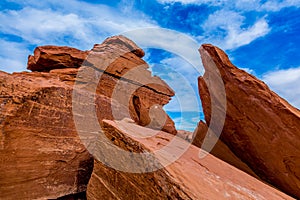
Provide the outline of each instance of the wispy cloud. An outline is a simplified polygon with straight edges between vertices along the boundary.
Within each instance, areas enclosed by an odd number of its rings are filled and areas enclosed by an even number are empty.
[[[261,8],[262,10],[271,11],[278,11],[284,8],[291,7],[295,7],[299,8],[300,6],[300,1],[296,0],[286,0],[284,1],[274,0],[272,1],[266,1],[262,6],[261,4]]]
[[[53,43],[59,43],[57,42],[65,43],[67,42],[64,37],[72,35],[73,39],[78,40],[82,40],[87,41],[88,39],[86,31],[88,30],[83,19],[82,19],[77,15],[72,13],[68,14],[62,14],[58,12],[53,11],[49,9],[45,10],[39,10],[32,8],[27,7],[21,10],[9,10],[0,14],[1,25],[0,26],[2,32],[8,34],[15,35],[20,37],[24,40],[30,42],[34,44],[41,44],[46,42]]]
[[[177,129],[180,130],[185,130],[193,132],[197,126],[197,125],[201,118],[202,119],[204,118],[203,113],[189,112],[184,112],[179,115],[178,113],[170,112],[172,113],[168,113],[172,116],[175,123]]]
[[[282,70],[275,71],[267,73],[263,75],[262,80],[268,84],[272,90],[273,90],[287,100],[293,105],[299,108],[300,108],[300,86],[299,88],[300,82],[300,67],[296,68],[293,68]]]
[[[159,63],[155,64],[152,64],[152,73],[160,77],[167,82],[167,83],[175,92],[175,96],[171,102],[164,107],[166,111],[179,112],[186,112],[191,111],[196,112],[200,112],[200,98],[197,89],[197,79],[200,74],[191,65],[181,58],[177,56],[172,56],[172,57],[164,59]]]
[[[265,1],[247,0],[235,0],[231,1],[227,0],[157,0],[162,4],[170,6],[174,5],[175,3],[179,3],[183,6],[189,7],[190,5],[199,6],[204,5],[216,11],[212,13],[204,20],[193,15],[192,17],[202,21],[198,21],[203,31],[202,33],[198,31],[198,35],[195,35],[200,42],[211,43],[217,45],[226,50],[232,50],[250,44],[250,43],[271,33],[272,28],[268,22],[268,15],[272,13],[277,12],[283,9],[292,7],[299,8],[300,6],[299,1],[293,0],[282,1],[280,0]],[[256,13],[256,20],[250,13]],[[190,21],[195,21],[195,19],[186,19]]]
[[[157,1],[163,4],[169,4],[180,3],[184,5],[194,4],[196,5],[200,5],[217,6],[228,9],[228,8],[233,9],[235,9],[241,11],[270,11],[275,12],[288,7],[300,7],[300,2],[297,0],[284,0],[286,1],[278,0],[260,1],[254,0],[159,0]]]
[[[121,33],[125,31],[143,27],[156,26],[156,22],[144,15],[138,15],[134,10],[129,14],[108,6],[100,4],[96,6],[91,4],[73,0],[66,2],[54,0],[55,1],[36,1],[32,0],[22,1],[11,1],[22,5],[24,9],[16,10],[3,10],[0,14],[0,27],[1,33],[19,37],[23,41],[17,42],[7,42],[7,48],[14,48],[19,42],[19,46],[25,47],[30,45],[33,46],[50,44],[55,45],[66,45],[75,47],[81,49],[90,49],[96,43],[100,43],[107,37]],[[1,57],[3,61],[0,66],[4,71],[11,71],[7,68],[12,64],[16,64],[14,69],[18,70],[25,70],[25,67],[29,50],[23,48],[23,55],[16,57],[12,60],[10,55],[7,55],[7,52],[1,52]],[[23,62],[23,67],[19,64]],[[9,66],[4,66],[8,64]]]
[[[20,43],[8,41],[0,39],[0,70],[6,71],[9,72],[21,71],[25,69],[26,67],[26,63],[27,57],[30,53],[25,43]]]
[[[161,49],[182,57],[183,59],[191,65],[199,71],[195,70],[193,72],[203,73],[203,68],[198,50],[200,44],[195,40],[187,35],[180,32],[168,29],[154,27],[150,28],[146,28],[134,29],[130,31],[121,33],[134,41],[141,47]],[[182,62],[178,63],[173,62],[174,66],[179,67]],[[165,59],[162,63],[166,61]]]
[[[190,4],[195,4],[200,5],[204,4],[215,5],[221,5],[227,2],[225,1],[227,0],[159,0],[157,1],[163,4],[165,4],[180,3],[185,5]]]
[[[245,17],[238,13],[234,11],[224,10],[219,10],[209,16],[207,20],[203,23],[202,27],[204,31],[204,38],[202,37],[205,41],[209,41],[214,44],[219,46],[224,49],[234,49],[241,46],[246,45],[250,43],[260,37],[264,36],[270,32],[270,27],[264,17],[256,21],[253,25],[246,28],[244,27],[245,23]]]

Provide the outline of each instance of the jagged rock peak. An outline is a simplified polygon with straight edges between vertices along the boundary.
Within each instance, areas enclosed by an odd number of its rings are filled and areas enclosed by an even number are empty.
[[[92,51],[104,51],[109,52],[109,49],[113,49],[115,50],[117,46],[119,50],[122,54],[130,53],[130,52],[141,58],[145,55],[144,51],[140,48],[132,41],[124,36],[120,35],[121,36],[115,36],[107,38],[102,44],[95,44],[92,50],[82,51],[78,49],[70,47],[64,46],[52,46],[54,45],[40,46],[36,47],[34,51],[34,55],[29,55],[28,59],[27,68],[28,70],[35,71],[46,72],[54,69],[71,68],[79,68],[88,55]],[[102,48],[106,46],[108,48]]]
[[[141,58],[145,55],[144,51],[140,48],[131,40],[124,36],[120,35],[116,36],[113,36],[108,38],[101,44],[95,44],[93,50],[94,51],[96,51],[98,47],[101,47],[105,45],[111,46],[109,45],[118,46],[120,49],[125,50],[126,53],[132,52],[132,53]]]
[[[220,140],[229,147],[231,151],[250,167],[260,178],[287,193],[300,199],[300,111],[292,106],[286,101],[275,93],[262,81],[244,71],[239,69],[232,64],[224,51],[212,45],[206,44],[200,48],[200,52],[205,70],[204,76],[199,78],[199,91],[206,121],[209,126],[212,122],[210,117],[213,106],[220,108],[221,105],[211,105],[210,97],[216,97],[220,92],[218,87],[212,87],[216,81],[215,78],[218,70],[223,81],[226,92],[226,118]]]

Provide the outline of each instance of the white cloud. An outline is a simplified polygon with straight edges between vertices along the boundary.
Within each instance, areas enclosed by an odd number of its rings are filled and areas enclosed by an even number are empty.
[[[199,5],[218,6],[227,9],[233,9],[241,11],[268,11],[275,12],[288,7],[300,7],[300,1],[298,0],[284,0],[286,1],[278,0],[269,0],[263,3],[260,3],[260,1],[254,0],[159,0],[157,1],[163,4],[167,4],[180,3],[184,5],[192,4]]]
[[[0,70],[8,72],[21,71],[25,70],[27,63],[27,57],[30,53],[26,45],[22,43],[12,42],[0,39]]]
[[[201,45],[195,40],[186,34],[181,33],[173,30],[156,27],[152,27],[148,28],[143,28],[137,29],[122,33],[122,34],[131,39],[139,46],[142,48],[151,48],[162,49],[170,52],[181,57],[190,63],[198,69],[199,69],[200,73],[203,73],[204,69],[201,63],[200,55],[199,54],[198,49]]]
[[[275,12],[280,10],[284,8],[291,7],[300,7],[300,1],[298,0],[286,0],[282,1],[276,0],[268,0],[270,1],[266,1],[262,6],[261,4],[261,10],[271,11]]]
[[[166,58],[160,61],[161,64],[166,65],[174,71],[184,76],[186,79],[191,81],[193,85],[197,85],[197,78],[202,74],[198,72],[201,71],[201,69],[194,69],[196,68],[182,58],[178,56],[173,56],[175,57]],[[200,58],[199,61],[201,62]]]
[[[266,20],[262,18],[256,21],[253,25],[246,28],[243,28],[245,17],[235,11],[231,11],[222,9],[222,10],[217,11],[209,16],[207,20],[203,23],[202,27],[204,31],[204,40],[214,44],[224,49],[224,50],[237,48],[241,46],[246,45],[250,43],[260,37],[264,36],[270,32],[270,29]],[[203,37],[199,38],[203,40]]]
[[[163,4],[172,3],[170,4],[175,3],[180,3],[185,5],[188,4],[195,4],[199,5],[206,4],[218,5],[222,5],[228,1],[226,0],[159,0],[157,1]]]
[[[198,83],[197,79],[200,74],[188,63],[178,56],[173,57],[164,59],[158,64],[154,64],[152,67],[152,73],[162,78],[175,92],[175,97],[173,97],[172,101],[163,108],[167,111],[178,112],[188,112],[192,111],[195,112],[199,112],[201,107],[200,102],[200,98],[198,92]]]
[[[137,19],[135,17],[125,16],[106,6],[99,5],[96,13],[94,8],[90,11],[96,14],[92,16],[88,16],[92,13],[86,14],[88,8],[83,8],[82,12],[75,9],[74,13],[71,9],[63,10],[58,12],[50,9],[38,9],[30,7],[26,7],[21,10],[16,11],[12,10],[7,11],[0,14],[1,25],[0,25],[2,32],[9,34],[17,35],[30,42],[38,44],[47,43],[68,43],[68,39],[64,38],[66,37],[73,38],[70,40],[76,40],[77,46],[85,46],[84,43],[91,45],[91,42],[98,42],[111,34],[117,34],[124,31],[142,27],[152,26],[155,24],[149,20],[141,18]]]
[[[251,24],[247,24],[246,21],[245,14],[252,11],[259,13],[260,15],[279,11],[284,8],[291,7],[300,7],[300,1],[296,0],[288,0],[284,1],[278,0],[270,0],[263,2],[255,0],[235,0],[231,1],[227,0],[157,0],[162,4],[166,4],[180,3],[183,5],[201,5],[212,6],[219,9],[216,12],[208,16],[207,20],[201,26],[204,32],[202,36],[197,36],[198,41],[212,43],[224,49],[224,50],[237,48],[249,44],[253,41],[268,34],[272,30],[266,19],[267,14]]]
[[[126,14],[115,9],[104,5],[95,5],[74,0],[71,0],[67,2],[55,0],[53,1],[40,1],[34,0],[18,1],[10,0],[25,6],[20,10],[5,10],[0,13],[0,28],[2,33],[16,36],[22,39],[22,43],[29,45],[66,45],[85,50],[91,48],[96,43],[101,43],[107,37],[119,34],[125,31],[137,28],[153,26],[156,26],[156,23],[144,15],[140,15],[133,10],[129,13],[130,6],[127,6]],[[25,70],[26,62],[23,58],[28,56],[28,50],[23,48],[23,54],[17,57],[11,58],[5,52],[1,52],[0,56],[5,65],[9,65],[16,64],[14,70]],[[10,71],[9,67],[3,67],[1,63],[1,70]],[[6,45],[13,45],[6,48],[14,48],[15,44],[13,42]],[[23,67],[20,67],[22,62]]]
[[[48,42],[51,43],[63,42],[64,36],[71,35],[77,40],[82,39],[85,41],[88,39],[85,30],[84,20],[80,19],[76,14],[63,14],[49,10],[39,10],[32,8],[27,8],[17,11],[11,10],[0,14],[1,25],[0,26],[3,33],[9,34],[16,35],[29,42],[36,44],[40,44]]]
[[[267,73],[267,74],[263,75],[262,80],[267,83],[270,88],[284,98],[290,102],[290,103],[298,108],[300,108],[300,86],[299,88],[300,82],[300,67],[296,68],[293,68],[284,70],[280,70]]]
[[[194,132],[195,128],[196,128],[199,121],[200,121],[200,117],[199,116],[197,117],[185,116],[187,117],[183,116],[181,117],[177,117],[173,119],[174,122],[177,130],[184,130],[192,132]]]
[[[227,49],[232,49],[249,44],[250,43],[260,37],[267,35],[270,31],[268,24],[265,19],[260,19],[252,26],[246,29],[241,29],[240,27],[237,29],[233,27],[229,27],[228,32],[228,34],[225,39],[225,43],[224,48]]]

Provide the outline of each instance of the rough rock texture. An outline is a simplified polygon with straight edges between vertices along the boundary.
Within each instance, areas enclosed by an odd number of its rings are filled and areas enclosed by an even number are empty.
[[[143,60],[141,58],[144,54],[143,50],[138,47],[130,40],[122,36],[108,38],[101,45],[95,45],[82,65],[77,77],[77,82],[80,88],[83,88],[88,91],[97,91],[97,93],[108,97],[129,108],[129,112],[124,112],[126,117],[132,118],[140,125],[163,130],[173,134],[177,133],[174,123],[161,107],[168,103],[174,95],[174,91],[163,81],[158,77],[153,77],[148,69],[147,63]],[[114,112],[113,108],[111,109],[112,119],[121,119],[125,116],[118,117],[119,112]],[[104,118],[99,115],[100,120]]]
[[[83,74],[90,70],[95,75],[100,75],[101,70],[91,70],[93,62],[83,61],[86,53],[67,47],[38,47],[35,51],[35,55],[29,59],[28,68],[35,72],[27,72],[8,74],[0,71],[0,183],[0,193],[1,199],[52,199],[76,193],[82,194],[85,190],[93,167],[93,159],[82,143],[75,128],[72,105],[72,95],[74,84],[78,85],[77,89],[90,93],[94,92],[80,86],[93,85],[93,81],[83,81],[94,78]],[[103,119],[121,119],[128,116],[126,112],[128,108],[119,98],[112,99],[112,93],[117,82],[123,87],[131,88],[133,84],[138,86],[137,91],[130,95],[129,102],[129,115],[140,124],[147,125],[144,119],[159,119],[156,112],[160,113],[162,105],[167,104],[174,92],[158,78],[151,76],[144,61],[140,57],[144,54],[134,43],[126,38],[120,36],[110,38],[100,45],[94,45],[97,52],[104,55],[110,71],[102,73],[102,80],[96,83],[96,88],[95,98],[92,104],[96,109],[99,122]],[[155,83],[161,81],[161,85],[152,84],[144,86],[129,78],[121,80],[121,75],[127,70],[140,65],[144,65],[144,69],[139,71],[139,75]],[[173,121],[164,113],[168,123],[163,125],[164,129],[176,134]],[[119,56],[118,50],[121,50],[127,54]],[[112,115],[112,106],[117,114]],[[118,54],[118,59],[114,58],[114,53]],[[154,105],[159,108],[150,110]],[[83,62],[84,66],[77,68]],[[117,94],[123,95],[124,91]]]
[[[51,199],[70,194],[85,191],[92,170],[93,160],[89,153],[81,143],[74,125],[72,114],[72,103],[71,99],[72,87],[59,80],[57,74],[42,73],[38,72],[9,74],[2,72],[0,74],[0,129],[0,156],[1,160],[0,165],[0,189],[1,199]]]
[[[77,49],[69,47],[63,46],[40,46],[36,48],[35,48],[33,57],[31,54],[28,58],[28,60],[27,69],[28,69],[32,71],[50,71],[51,69],[70,68],[79,68],[85,59],[88,54],[88,51],[81,51]]]
[[[205,116],[206,123],[210,124],[211,105],[207,85],[213,85],[215,75],[217,71],[213,67],[214,64],[219,71],[225,85],[227,100],[227,108],[225,124],[220,139],[229,147],[231,151],[251,168],[260,178],[264,180],[285,192],[300,199],[300,111],[289,104],[283,99],[269,89],[268,86],[258,79],[242,70],[237,69],[229,60],[226,54],[218,48],[211,45],[203,45],[200,49],[201,56],[206,71],[203,78],[199,77],[199,89]],[[212,88],[211,96],[215,96],[219,93],[218,88]],[[206,62],[212,58],[212,63]]]
[[[243,171],[253,176],[254,177],[259,179],[259,177],[253,172],[251,168],[250,168],[235,155],[229,148],[229,147],[220,140],[219,139],[213,148],[209,153],[217,157],[233,166],[234,166]],[[198,124],[193,136],[192,144],[200,148],[202,147],[203,141],[208,131],[208,128],[204,121],[200,121]],[[207,150],[204,146],[203,150]]]
[[[177,160],[164,168],[153,172],[143,173],[128,173],[115,170],[96,160],[94,163],[94,169],[88,185],[87,195],[88,199],[173,199],[272,199],[292,199],[284,194],[220,160],[211,155],[208,155],[202,159],[198,157],[200,149],[192,145],[190,145],[185,153]],[[104,125],[106,134],[114,144],[125,150],[138,153],[145,152],[153,153],[168,145],[171,140],[176,140],[175,145],[167,148],[166,156],[158,157],[157,162],[164,163],[164,158],[169,159],[168,153],[180,152],[186,141],[161,131],[158,133],[151,129],[146,128],[124,121],[113,121],[105,120]],[[118,160],[125,166],[131,161],[118,155]],[[101,141],[98,145],[107,145]],[[136,165],[143,164],[143,159]],[[112,159],[114,154],[111,153]]]

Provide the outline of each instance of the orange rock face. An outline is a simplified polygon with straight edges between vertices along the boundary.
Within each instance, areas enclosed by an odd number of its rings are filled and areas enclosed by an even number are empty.
[[[41,47],[37,47],[34,51],[34,56],[30,55],[28,58],[28,62],[27,69],[31,70],[32,71],[50,71],[51,69],[72,68],[79,68],[86,57],[88,53],[88,51],[81,51],[77,49],[69,47],[63,46],[39,46]]]
[[[300,114],[299,110],[293,107],[280,97],[269,89],[267,85],[253,76],[235,67],[229,60],[226,54],[218,48],[211,45],[202,45],[200,51],[206,71],[203,78],[199,78],[199,90],[205,115],[205,119],[209,126],[211,122],[211,108],[210,95],[216,96],[219,93],[218,88],[211,88],[211,94],[209,93],[208,86],[213,84],[216,71],[213,67],[214,64],[219,71],[224,83],[226,92],[227,107],[225,124],[220,139],[223,143],[227,145],[233,153],[245,163],[262,179],[294,197],[300,198]],[[206,60],[212,60],[212,63],[206,62]]]
[[[93,161],[92,157],[83,144],[75,127],[73,116],[73,89],[76,84],[80,91],[91,93],[88,89],[91,85],[96,84],[95,98],[91,105],[95,107],[99,123],[104,119],[122,119],[127,116],[126,111],[138,124],[155,126],[155,120],[159,120],[162,110],[166,120],[163,125],[163,129],[172,133],[177,133],[173,122],[160,107],[168,102],[174,94],[171,88],[158,78],[153,77],[147,69],[147,65],[141,58],[144,52],[128,39],[121,36],[107,39],[103,44],[95,45],[92,52],[102,54],[108,64],[107,71],[103,73],[100,81],[96,83],[94,77],[100,73],[100,68],[91,70],[94,76],[84,75],[89,71],[94,59],[99,59],[91,54],[89,59],[80,67],[88,53],[68,47],[38,47],[35,51],[34,56],[29,57],[28,68],[35,71],[10,74],[0,71],[0,159],[0,197],[6,199],[52,199],[71,194],[84,192],[91,174],[93,166]],[[141,65],[143,66],[137,72],[140,77],[145,77],[141,80],[129,79],[133,76],[122,79],[123,74]],[[135,89],[124,104],[123,98],[114,98],[113,94],[123,97],[130,88]],[[142,84],[145,79],[152,84],[146,85]],[[151,109],[157,104],[157,109]],[[94,66],[99,67],[97,61]],[[112,107],[116,109],[112,114]],[[114,88],[119,85],[118,89]]]
[[[138,167],[148,162],[149,167],[163,165],[171,156],[181,151],[183,146],[189,146],[179,159],[161,169],[144,173],[130,173],[113,169],[101,162],[95,160],[93,173],[89,182],[87,192],[87,198],[91,200],[104,199],[238,199],[277,199],[279,200],[292,198],[248,175],[211,155],[208,155],[202,159],[199,158],[200,149],[188,143],[182,139],[161,131],[158,133],[154,130],[138,126],[135,124],[124,121],[114,121],[104,120],[104,130],[112,143],[118,147],[133,154],[147,152],[156,156],[157,160],[151,164],[151,156],[134,163]],[[118,158],[119,163],[125,167],[131,161],[119,155]],[[168,147],[161,156],[157,156],[157,152],[162,148],[168,145],[172,141],[176,143]],[[107,160],[113,161],[116,157],[113,151],[106,155]],[[107,145],[107,143],[101,142],[97,145]]]
[[[148,69],[147,63],[143,60],[141,58],[144,54],[143,50],[141,49],[128,39],[122,36],[107,38],[102,44],[94,46],[81,68],[77,78],[78,87],[83,88],[88,91],[94,91],[98,94],[106,96],[126,107],[129,107],[126,117],[134,119],[140,125],[163,130],[173,134],[177,133],[174,123],[161,107],[168,103],[174,95],[174,91],[163,81],[158,77],[153,77]],[[110,119],[121,119],[125,116],[118,117],[120,112],[114,112],[114,107],[109,111],[113,115]],[[100,112],[99,115],[100,120],[103,119]]]
[[[38,72],[7,74],[1,71],[0,76],[0,106],[1,104],[0,123],[0,156],[1,160],[0,165],[0,188],[1,198],[6,199],[51,199],[66,195],[85,191],[92,169],[93,160],[86,148],[81,143],[74,125],[72,114],[72,87],[59,80],[57,74],[42,73]]]
[[[255,174],[251,168],[250,168],[235,155],[229,148],[229,147],[220,140],[219,139],[213,148],[209,153],[219,158],[229,164],[236,167],[241,170],[253,176],[254,177],[259,179],[259,177]],[[193,136],[195,138],[192,140],[192,144],[200,148],[202,147],[203,143],[203,141],[208,131],[208,128],[205,122],[201,121],[198,124]],[[203,150],[208,150],[203,147]]]

